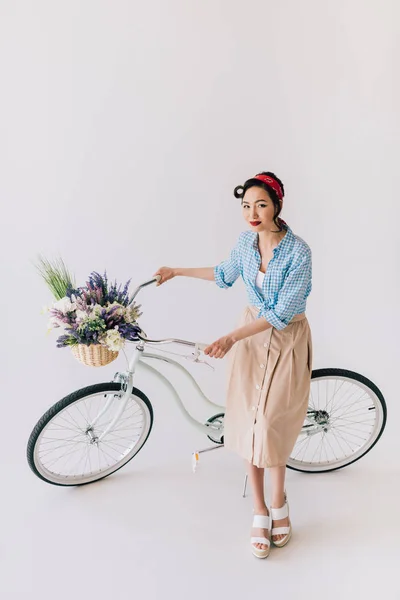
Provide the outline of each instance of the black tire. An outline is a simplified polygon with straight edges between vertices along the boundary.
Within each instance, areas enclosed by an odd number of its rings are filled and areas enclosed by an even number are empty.
[[[39,420],[36,424],[29,438],[27,446],[27,457],[28,463],[31,469],[36,476],[50,484],[64,487],[86,485],[105,478],[114,473],[124,466],[133,459],[143,447],[149,437],[153,424],[153,411],[151,403],[145,394],[134,386],[132,389],[132,393],[143,401],[149,412],[149,416],[150,422],[147,434],[137,451],[123,464],[108,474],[99,476],[91,481],[80,483],[58,483],[45,478],[38,470],[35,463],[35,445],[44,427],[61,411],[75,402],[81,400],[86,396],[92,395],[98,393],[117,392],[121,392],[121,383],[110,382],[92,385],[78,390],[66,396],[53,405]]]
[[[364,376],[352,371],[334,368],[329,368],[325,369],[317,369],[312,372],[312,379],[316,379],[330,376],[352,379],[362,384],[371,390],[377,398],[381,406],[382,412],[382,421],[380,429],[373,443],[359,456],[343,465],[326,468],[308,470],[305,468],[299,468],[295,467],[288,462],[287,468],[296,471],[308,473],[317,473],[334,471],[348,466],[358,461],[370,451],[376,444],[382,435],[386,425],[387,417],[387,408],[385,400],[379,388],[370,380]]]

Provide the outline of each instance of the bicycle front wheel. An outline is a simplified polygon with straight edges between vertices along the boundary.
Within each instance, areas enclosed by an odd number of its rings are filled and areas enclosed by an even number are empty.
[[[121,407],[124,394],[119,383],[109,382],[94,385],[81,389],[63,398],[48,410],[37,423],[32,432],[27,445],[27,459],[32,471],[41,479],[51,484],[63,486],[73,486],[91,483],[108,476],[127,464],[142,448],[150,434],[153,422],[153,412],[150,400],[139,390],[133,387],[121,415],[110,430],[110,426]]]
[[[386,403],[381,392],[375,384],[364,376],[348,370],[331,368],[315,370],[312,375],[309,406],[303,427],[287,463],[287,467],[294,470],[312,473],[336,470],[354,463],[370,451],[380,438],[385,428],[387,413]]]

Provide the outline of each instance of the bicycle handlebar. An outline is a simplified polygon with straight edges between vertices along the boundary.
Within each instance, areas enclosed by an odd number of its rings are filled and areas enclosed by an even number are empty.
[[[203,350],[210,344],[206,344],[194,342],[173,338],[157,340],[150,339],[138,333],[137,336],[140,340],[147,343],[158,344],[167,344],[174,343],[192,347],[201,352],[205,351]]]
[[[138,332],[137,336],[140,340],[147,343],[162,344],[175,343],[191,347],[195,347],[196,351],[203,352],[204,350],[209,344],[198,343],[194,342],[190,342],[185,340],[170,338],[171,339],[155,340],[151,340],[144,336],[142,336]],[[131,304],[141,289],[156,282],[160,281],[161,277],[160,275],[156,275],[156,276],[138,286],[131,296],[128,304]]]
[[[128,304],[131,304],[141,289],[156,282],[160,281],[161,277],[162,276],[158,275],[153,278],[145,282],[138,286],[131,296],[129,300]]]

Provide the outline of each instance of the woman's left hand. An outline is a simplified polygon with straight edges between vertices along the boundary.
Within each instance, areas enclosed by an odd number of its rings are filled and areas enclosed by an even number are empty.
[[[204,351],[205,354],[213,358],[223,358],[229,351],[235,343],[234,339],[229,335],[221,338],[216,341],[207,347]]]

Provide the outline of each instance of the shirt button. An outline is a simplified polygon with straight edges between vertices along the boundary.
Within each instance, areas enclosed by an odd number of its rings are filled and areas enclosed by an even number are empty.
[[[252,406],[252,410],[255,411],[256,410],[256,406]]]
[[[268,344],[266,343],[264,343],[264,348],[267,348],[268,346]]]
[[[265,368],[265,365],[264,364],[260,364],[260,368]]]
[[[260,389],[260,387],[258,384],[255,386],[258,391]]]

